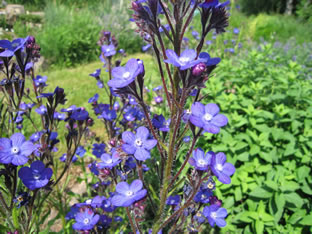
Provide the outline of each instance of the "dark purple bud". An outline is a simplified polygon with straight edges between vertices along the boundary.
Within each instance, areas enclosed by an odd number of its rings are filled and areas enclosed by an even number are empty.
[[[220,208],[222,205],[222,200],[217,200],[219,199],[215,196],[211,196],[209,200],[210,204],[213,205],[218,205]]]
[[[205,63],[202,62],[194,66],[192,70],[192,74],[195,76],[199,76],[206,70],[206,66]]]

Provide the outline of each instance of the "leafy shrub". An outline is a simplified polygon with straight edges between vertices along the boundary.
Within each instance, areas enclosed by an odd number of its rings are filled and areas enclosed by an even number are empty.
[[[252,233],[296,233],[311,232],[312,216],[311,209],[312,199],[311,154],[312,146],[311,142],[312,136],[312,80],[299,75],[302,69],[301,65],[282,56],[282,53],[276,54],[272,46],[268,44],[259,50],[253,50],[244,58],[235,60],[236,66],[232,66],[233,61],[229,60],[221,63],[217,70],[218,78],[210,81],[209,92],[205,92],[212,100],[216,100],[222,110],[226,110],[230,127],[222,131],[220,136],[207,135],[201,142],[202,146],[209,146],[212,151],[225,152],[227,156],[232,156],[231,161],[238,169],[231,185],[222,185],[217,194],[222,197],[224,206],[229,209],[231,214],[228,219],[229,224],[224,232],[230,231]]]
[[[269,13],[273,12],[278,13],[282,13],[285,11],[286,5],[286,1],[280,0],[260,0],[256,1],[252,0],[240,0],[239,3],[241,7],[242,11],[249,15],[253,14],[257,14],[263,12]]]
[[[75,11],[61,5],[57,5],[49,4],[45,11],[45,22],[42,31],[37,35],[38,41],[42,48],[42,53],[44,57],[48,58],[49,62],[55,64],[65,66],[70,66],[74,64],[91,61],[97,57],[99,53],[98,45],[96,45],[101,27],[96,23],[96,19],[91,12],[84,10]]]
[[[298,14],[298,17],[302,19],[308,21],[306,22],[312,23],[312,2],[309,0],[301,0],[296,13]]]

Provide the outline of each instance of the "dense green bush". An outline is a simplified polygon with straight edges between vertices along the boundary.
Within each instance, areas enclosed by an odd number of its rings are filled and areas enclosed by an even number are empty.
[[[253,14],[257,14],[263,12],[269,13],[273,12],[278,13],[282,13],[285,11],[286,5],[286,1],[284,0],[256,0],[258,1],[250,0],[239,0],[239,3],[243,12],[249,15]]]
[[[298,17],[312,24],[312,1],[310,0],[301,0],[296,13],[298,14]]]
[[[79,63],[86,62],[93,60],[99,55],[99,50],[96,43],[99,37],[99,34],[101,30],[101,26],[96,21],[96,17],[91,12],[84,10],[75,11],[65,6],[51,4],[47,6],[45,13],[45,21],[42,29],[37,36],[38,42],[41,46],[43,56],[47,58],[50,63],[59,65],[68,66]]]
[[[222,185],[217,192],[222,198],[224,207],[229,209],[228,226],[221,232],[250,233],[308,233],[312,231],[312,198],[311,154],[312,148],[312,79],[301,75],[302,66],[286,57],[281,49],[274,48],[270,43],[259,50],[253,50],[244,58],[232,60],[224,60],[217,69],[217,77],[209,81],[208,96],[205,100],[213,100],[220,105],[221,110],[229,117],[229,127],[222,130],[220,135],[206,135],[200,143],[202,147],[207,147],[216,152],[225,152],[230,162],[234,163],[237,169],[231,185]]]

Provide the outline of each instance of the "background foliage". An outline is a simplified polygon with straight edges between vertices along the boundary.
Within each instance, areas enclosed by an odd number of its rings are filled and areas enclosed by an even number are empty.
[[[221,231],[233,231],[259,233],[306,233],[312,230],[312,215],[311,211],[312,179],[310,175],[312,142],[312,81],[302,74],[302,66],[285,56],[285,52],[278,47],[274,48],[271,43],[256,50],[251,51],[241,59],[225,60],[218,67],[216,79],[211,79],[206,92],[209,96],[207,102],[214,100],[219,104],[230,120],[229,127],[222,131],[220,136],[207,135],[201,142],[202,147],[209,147],[214,151],[224,151],[238,169],[231,185],[226,186],[222,185],[218,193],[222,196],[225,207],[231,210],[228,220],[229,225]]]

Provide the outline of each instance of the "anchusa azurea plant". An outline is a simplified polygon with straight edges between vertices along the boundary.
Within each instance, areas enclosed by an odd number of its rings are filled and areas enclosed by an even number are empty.
[[[235,169],[227,160],[225,153],[208,151],[196,147],[197,140],[205,133],[217,135],[228,122],[227,117],[220,113],[219,106],[213,103],[203,104],[205,96],[201,96],[201,90],[206,87],[211,74],[221,59],[211,57],[208,52],[202,51],[207,34],[212,31],[218,34],[223,33],[228,25],[228,14],[225,8],[229,2],[222,3],[217,0],[170,1],[154,0],[132,1],[133,16],[131,21],[137,25],[137,32],[150,44],[156,59],[162,85],[155,87],[150,91],[146,88],[145,70],[144,62],[139,58],[131,58],[123,62],[118,54],[118,43],[110,32],[103,32],[99,44],[101,48],[100,58],[106,70],[99,69],[89,75],[96,79],[98,86],[104,93],[96,94],[89,100],[95,114],[101,120],[106,131],[105,136],[107,143],[95,142],[91,148],[95,160],[88,165],[93,175],[92,193],[86,201],[74,204],[66,217],[73,222],[73,228],[78,231],[103,232],[108,230],[131,231],[135,233],[174,233],[206,231],[216,226],[224,227],[226,223],[227,210],[222,207],[222,202],[214,193],[217,181],[229,185]],[[183,48],[184,36],[190,25],[195,11],[200,11],[202,31],[198,35],[199,40],[195,48]],[[149,104],[147,95],[149,92],[154,92],[155,98]],[[106,103],[99,102],[106,96]]]
[[[45,205],[48,201],[51,194],[59,190],[59,183],[68,171],[77,154],[81,156],[83,151],[80,145],[80,140],[93,122],[88,113],[84,108],[73,107],[60,109],[66,102],[64,89],[57,87],[51,92],[45,92],[47,77],[35,75],[34,66],[40,56],[40,48],[33,36],[12,40],[0,40],[1,77],[0,90],[1,105],[0,112],[0,180],[1,186],[0,197],[1,225],[1,231],[14,231],[18,233],[31,233],[38,232],[50,211]],[[58,144],[62,137],[66,142],[64,164],[60,168],[59,159],[54,155],[58,154]],[[67,132],[64,136],[59,135],[61,128],[65,128]]]

